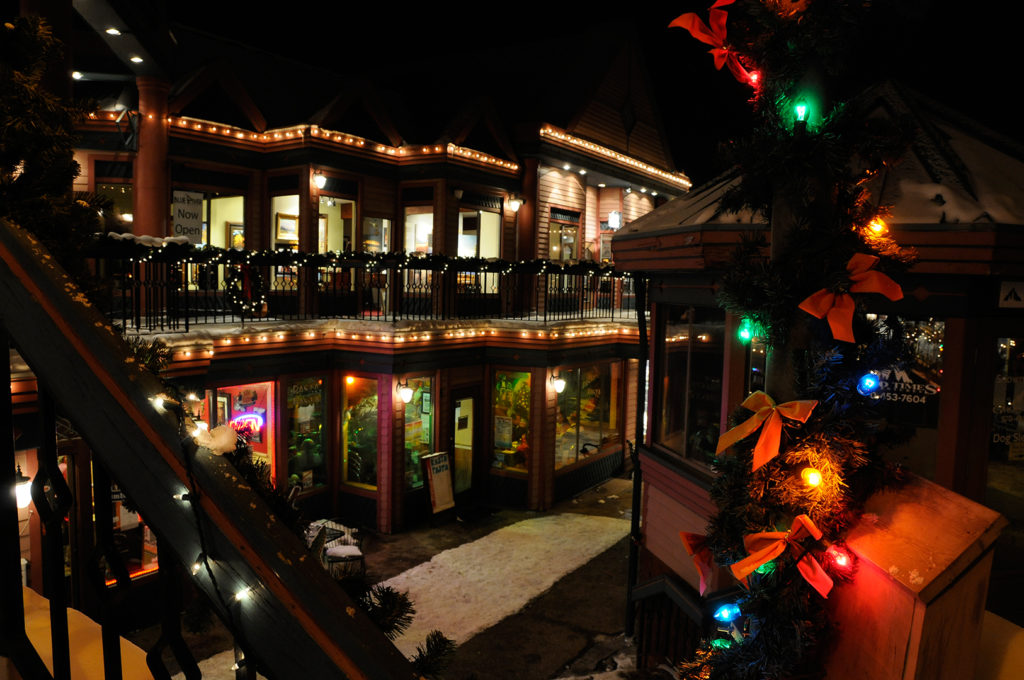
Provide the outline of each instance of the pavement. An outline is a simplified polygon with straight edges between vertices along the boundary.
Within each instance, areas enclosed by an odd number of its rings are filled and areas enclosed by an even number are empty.
[[[552,587],[529,602],[524,608],[459,645],[443,680],[548,680],[554,678],[646,678],[632,670],[633,648],[623,635],[628,558],[628,537],[623,539],[556,582]],[[363,544],[369,582],[382,582],[430,559],[438,553],[477,540],[502,527],[549,514],[572,513],[627,519],[631,516],[632,482],[626,479],[613,478],[545,511],[475,509],[438,515],[422,525],[391,535],[369,534]],[[201,664],[204,679],[213,680],[233,680],[230,634],[217,622],[212,629],[198,635],[186,634],[186,641]],[[147,649],[150,629],[130,636]]]

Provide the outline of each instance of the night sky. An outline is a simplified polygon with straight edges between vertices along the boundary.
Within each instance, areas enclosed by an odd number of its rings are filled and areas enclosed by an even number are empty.
[[[395,3],[382,2],[363,6],[339,2],[294,4],[291,11],[254,15],[252,3],[184,0],[167,4],[170,19],[305,62],[354,72],[376,63],[401,63],[430,54],[467,54],[481,44],[491,47],[567,35],[608,20],[633,23],[642,39],[646,59],[677,166],[698,183],[712,177],[719,168],[716,149],[720,142],[744,133],[750,126],[749,88],[736,83],[728,73],[715,71],[706,47],[680,29],[667,29],[670,20],[689,10],[705,14],[709,0],[621,4],[618,16],[589,4],[548,2],[478,3],[468,10],[436,3],[397,8]],[[948,0],[876,0],[876,5],[892,5],[898,12],[898,20],[866,30],[859,58],[869,63],[880,76],[890,76],[1020,141],[1014,74],[1021,63],[1016,24]]]

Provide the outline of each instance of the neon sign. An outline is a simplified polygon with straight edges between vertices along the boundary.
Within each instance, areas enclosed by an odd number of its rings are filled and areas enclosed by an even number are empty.
[[[238,416],[229,423],[236,431],[243,429],[250,429],[255,432],[260,431],[264,424],[264,419],[260,414],[254,413],[246,413]]]

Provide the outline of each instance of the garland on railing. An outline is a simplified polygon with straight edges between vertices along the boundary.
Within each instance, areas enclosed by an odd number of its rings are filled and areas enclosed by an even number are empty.
[[[213,265],[249,265],[282,267],[359,268],[374,272],[403,269],[445,272],[449,271],[473,273],[526,274],[554,274],[611,277],[621,277],[625,273],[616,271],[613,265],[588,261],[561,263],[541,259],[514,261],[491,258],[464,257],[400,252],[377,253],[332,251],[323,253],[306,253],[288,250],[248,250],[226,249],[214,246],[198,246],[174,239],[150,240],[159,241],[159,245],[129,237],[98,235],[87,252],[90,257],[124,259],[140,262]]]

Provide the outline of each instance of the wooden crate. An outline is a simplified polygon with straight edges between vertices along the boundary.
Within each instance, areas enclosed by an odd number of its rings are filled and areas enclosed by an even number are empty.
[[[859,557],[859,569],[852,583],[835,587],[828,601],[838,628],[835,645],[828,662],[829,679],[914,680],[969,680],[975,677],[975,668],[992,559],[992,545],[1007,522],[1000,514],[928,481],[917,477],[900,489],[877,494],[868,501],[863,518],[848,534],[848,547]]]

